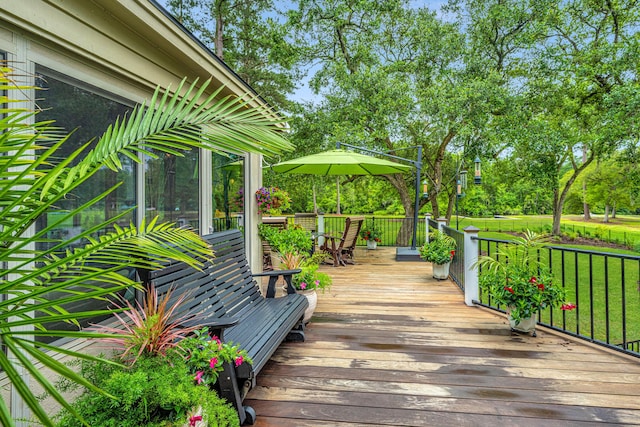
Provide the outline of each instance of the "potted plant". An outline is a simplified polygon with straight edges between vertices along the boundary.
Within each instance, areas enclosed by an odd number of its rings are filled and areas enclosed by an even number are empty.
[[[376,227],[374,222],[370,221],[364,226],[360,232],[360,237],[367,242],[367,249],[371,250],[376,249],[377,245],[381,240],[382,234],[381,230],[377,227]]]
[[[291,200],[287,192],[277,187],[262,187],[256,191],[255,195],[258,206],[258,213],[260,214],[279,215],[290,207]]]
[[[73,403],[59,413],[57,419],[59,427],[79,427],[83,425],[122,425],[229,426],[240,425],[235,408],[219,396],[214,387],[225,363],[239,365],[252,362],[246,351],[231,343],[222,343],[214,336],[210,338],[207,328],[197,325],[185,326],[189,318],[172,316],[187,295],[183,293],[174,299],[171,291],[159,297],[157,291],[152,288],[145,295],[143,303],[134,305],[126,300],[115,302],[117,309],[126,308],[122,313],[116,313],[116,325],[95,325],[92,330],[109,333],[104,341],[115,345],[113,358],[109,364],[96,361],[82,362],[80,373],[89,387],[84,388]],[[80,385],[62,381],[58,384],[63,391],[79,391]],[[86,423],[76,418],[79,414]]]
[[[295,224],[286,229],[278,229],[266,224],[258,224],[259,236],[264,240],[268,242],[271,249],[271,260],[274,268],[278,268],[283,257],[288,257],[292,255],[305,254],[310,252],[312,247],[313,241],[310,232]]]
[[[489,295],[494,303],[506,306],[507,312],[512,330],[519,332],[531,333],[535,337],[536,312],[549,307],[559,307],[563,310],[571,310],[576,308],[575,304],[566,302],[566,290],[559,284],[554,283],[548,267],[541,260],[539,252],[547,236],[527,230],[523,237],[516,238],[512,243],[499,248],[492,256],[480,256],[476,264],[479,269],[479,282],[481,289]]]
[[[318,264],[309,263],[301,267],[301,273],[294,275],[293,278],[292,283],[296,290],[306,296],[309,302],[309,306],[305,312],[303,322],[306,323],[310,320],[317,305],[317,291],[320,290],[324,293],[324,291],[329,289],[332,284],[332,279],[328,274],[318,271]]]
[[[439,230],[433,232],[429,234],[430,239],[428,243],[419,248],[419,252],[422,259],[433,263],[433,277],[437,279],[447,279],[449,275],[449,265],[455,254],[456,244],[455,239]]]

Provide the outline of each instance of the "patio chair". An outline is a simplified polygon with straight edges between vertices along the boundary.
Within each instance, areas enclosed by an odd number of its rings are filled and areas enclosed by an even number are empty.
[[[346,266],[346,263],[355,264],[354,257],[354,251],[359,233],[364,220],[362,215],[357,217],[347,217],[344,230],[341,237],[328,234],[324,234],[325,242],[320,248],[333,258],[333,263],[334,267],[341,266]]]

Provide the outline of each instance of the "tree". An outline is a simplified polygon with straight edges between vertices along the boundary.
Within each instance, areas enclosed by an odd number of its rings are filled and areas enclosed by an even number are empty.
[[[290,13],[290,24],[298,31],[299,43],[306,43],[306,53],[319,64],[319,71],[312,77],[312,86],[326,98],[314,111],[324,111],[319,117],[324,123],[324,134],[327,141],[342,141],[411,159],[416,159],[415,146],[423,146],[425,172],[431,182],[428,200],[420,200],[420,206],[430,202],[434,215],[441,216],[440,194],[447,194],[446,214],[450,217],[455,203],[455,178],[458,168],[466,164],[497,138],[499,124],[507,122],[508,114],[510,71],[519,64],[513,59],[520,53],[521,45],[530,44],[527,23],[534,20],[536,9],[530,10],[516,2],[489,2],[452,2],[451,10],[460,13],[460,22],[444,22],[427,8],[411,8],[405,1],[383,2],[369,1],[327,0],[323,1],[300,1],[298,10]],[[386,176],[396,190],[407,216],[412,216],[414,207],[413,193],[414,177],[408,176]],[[399,236],[398,244],[407,244],[411,224],[406,224]],[[463,5],[473,8],[474,14],[463,15]],[[486,28],[479,24],[480,17],[494,26]],[[490,37],[497,27],[499,37]],[[460,29],[469,28],[469,34],[463,34]]]
[[[236,152],[251,151],[270,155],[292,148],[279,134],[278,125],[264,108],[251,108],[250,100],[227,97],[217,100],[221,89],[205,95],[209,82],[187,86],[183,82],[174,92],[157,91],[149,103],[136,107],[129,117],[123,118],[107,128],[94,149],[88,150],[88,143],[65,156],[59,155],[68,137],[48,121],[29,124],[34,114],[14,107],[7,95],[0,96],[4,114],[0,118],[0,146],[4,154],[0,159],[1,192],[0,229],[0,292],[8,298],[0,299],[0,341],[7,351],[0,352],[0,366],[40,422],[50,427],[53,423],[24,379],[22,371],[29,373],[54,399],[73,414],[77,415],[57,390],[41,373],[34,360],[73,382],[95,390],[93,386],[46,351],[94,360],[91,356],[36,341],[35,337],[101,338],[106,335],[82,330],[51,330],[46,327],[53,322],[70,322],[77,325],[81,320],[113,312],[81,309],[73,312],[66,311],[65,306],[103,299],[140,284],[118,272],[128,267],[157,268],[164,260],[175,259],[195,266],[199,263],[191,257],[212,257],[211,251],[195,232],[168,224],[159,224],[154,220],[135,226],[119,227],[116,222],[131,211],[125,211],[72,237],[51,239],[51,231],[59,224],[103,201],[119,184],[74,208],[63,212],[57,219],[35,233],[30,229],[40,216],[45,215],[82,184],[87,182],[103,168],[122,170],[122,156],[139,162],[139,152],[154,156],[153,151],[181,156],[186,149],[199,148]],[[2,66],[0,70],[0,91],[26,89],[16,84],[11,69]],[[0,400],[0,425],[9,426],[15,425],[6,402]],[[37,243],[47,243],[47,249],[39,251],[32,250]],[[95,233],[104,228],[112,231],[98,237]],[[61,296],[55,300],[49,296],[54,292]]]
[[[219,58],[224,60],[242,79],[253,87],[264,99],[283,110],[289,110],[293,108],[287,97],[295,88],[294,79],[300,77],[294,66],[298,58],[298,51],[295,45],[287,40],[286,29],[278,18],[278,13],[272,0],[169,0],[168,5],[170,10],[184,26],[196,35],[200,41],[211,48]]]
[[[629,140],[637,126],[629,126],[629,120],[622,117],[621,94],[629,94],[632,87],[637,87],[637,50],[638,38],[637,29],[640,19],[637,1],[595,2],[583,0],[547,4],[549,12],[544,22],[547,29],[546,37],[540,40],[528,61],[529,71],[524,85],[529,102],[526,107],[529,112],[525,131],[520,134],[519,154],[530,162],[540,162],[539,173],[546,175],[554,191],[553,214],[553,234],[559,234],[563,206],[570,189],[582,172],[596,159],[605,159]],[[560,182],[560,169],[568,163],[573,171],[565,182]],[[630,97],[637,102],[637,96]]]

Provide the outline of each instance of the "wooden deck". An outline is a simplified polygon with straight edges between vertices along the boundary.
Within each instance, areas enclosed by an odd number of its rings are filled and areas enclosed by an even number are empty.
[[[256,426],[300,427],[353,426],[520,426],[541,425],[545,426],[590,425],[601,423],[625,425],[640,423],[640,360],[610,351],[539,328],[537,338],[511,334],[505,317],[482,308],[464,306],[462,292],[452,282],[432,280],[430,264],[419,262],[396,262],[391,247],[373,251],[357,250],[358,265],[338,268],[321,267],[335,278],[331,291],[320,295],[318,307],[307,331],[307,342],[283,344],[258,377],[258,387],[251,391],[245,403],[254,407],[258,415]]]

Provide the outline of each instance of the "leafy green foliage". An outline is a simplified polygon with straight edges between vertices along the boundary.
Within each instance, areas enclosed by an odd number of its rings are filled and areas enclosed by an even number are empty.
[[[547,237],[527,230],[524,236],[516,238],[513,243],[499,248],[493,256],[480,256],[475,266],[480,270],[479,282],[482,289],[486,290],[493,299],[495,303],[505,305],[510,313],[510,318],[518,322],[522,319],[532,317],[540,310],[550,307],[561,307],[568,310],[574,309],[575,305],[565,303],[566,292],[562,284],[554,284],[549,270],[540,260],[540,250]]]
[[[319,266],[314,264],[302,267],[301,272],[293,276],[292,283],[295,288],[299,290],[320,290],[324,292],[330,288],[333,282],[331,277],[326,273],[318,271]]]
[[[290,225],[285,229],[280,229],[264,224],[259,224],[258,227],[260,237],[268,242],[271,248],[282,254],[286,254],[290,253],[294,254],[307,253],[311,250],[312,241],[310,232],[296,224]]]
[[[86,362],[82,364],[81,374],[94,386],[105,391],[116,398],[114,399],[92,390],[85,390],[74,402],[72,406],[90,426],[117,427],[136,427],[141,426],[152,427],[185,425],[188,421],[189,415],[195,412],[198,407],[202,407],[205,419],[210,425],[227,426],[235,426],[239,425],[236,411],[213,391],[202,385],[197,385],[183,357],[175,351],[169,351],[166,357],[143,355],[130,367],[111,365],[106,366],[97,362]],[[58,427],[79,427],[84,425],[68,411],[63,411],[58,416]]]
[[[451,261],[455,253],[456,243],[452,237],[439,230],[437,230],[429,234],[429,242],[419,248],[420,257],[425,260],[440,265]]]

